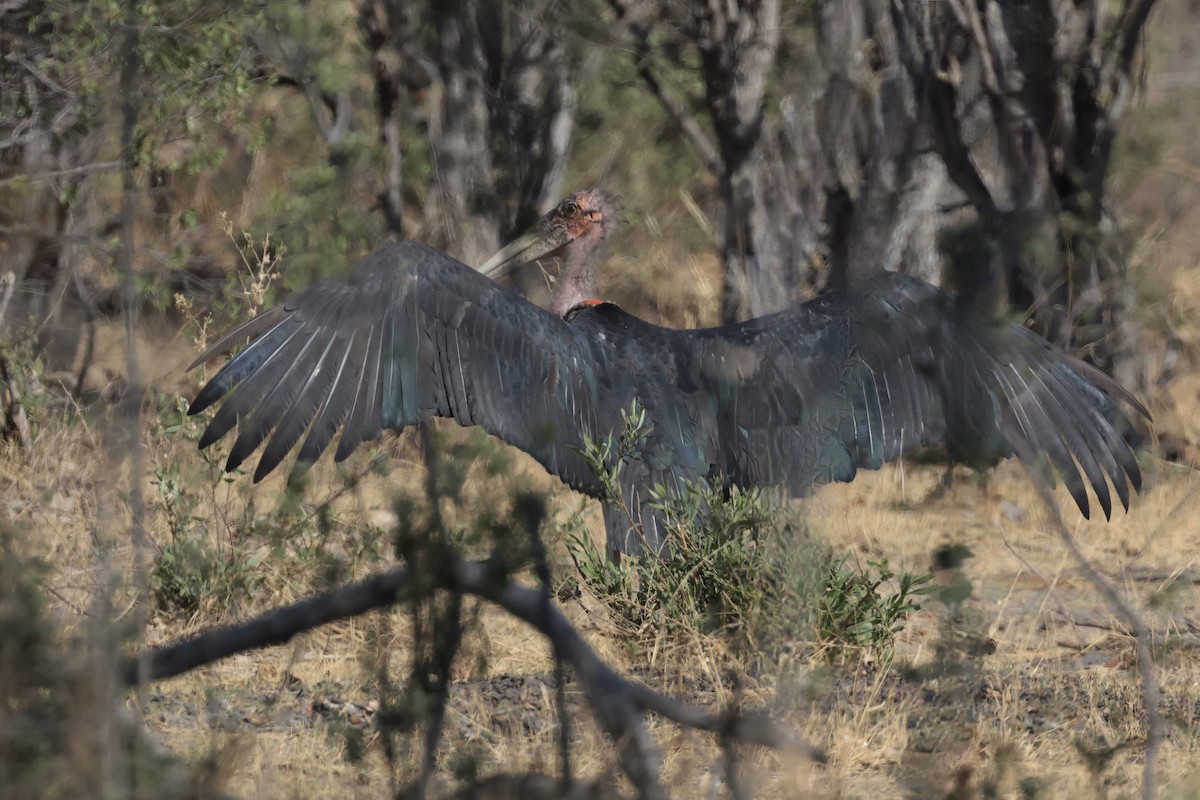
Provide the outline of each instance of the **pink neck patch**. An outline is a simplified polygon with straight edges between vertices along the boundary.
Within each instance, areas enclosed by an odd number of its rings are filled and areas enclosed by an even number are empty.
[[[599,299],[588,299],[580,301],[577,305],[579,306],[592,308],[607,302]]]

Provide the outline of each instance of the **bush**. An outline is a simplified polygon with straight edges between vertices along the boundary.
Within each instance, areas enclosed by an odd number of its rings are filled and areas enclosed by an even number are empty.
[[[248,596],[256,584],[253,561],[237,551],[222,551],[197,537],[185,536],[173,539],[162,546],[154,561],[151,573],[151,587],[158,609],[169,613],[184,614],[197,613],[211,603],[217,607],[226,607]]]
[[[830,660],[843,660],[855,654],[868,654],[881,662],[889,662],[893,654],[896,635],[903,629],[907,615],[922,608],[917,598],[930,592],[931,574],[894,573],[886,557],[867,562],[866,571],[856,562],[850,567],[851,558],[849,554],[830,564],[817,614],[817,641]],[[887,592],[884,587],[898,577],[898,587],[895,592]]]
[[[578,516],[570,524],[569,549],[583,581],[609,609],[618,627],[636,635],[651,636],[689,632],[728,634],[762,658],[792,640],[813,642],[830,657],[844,658],[853,653],[890,661],[896,635],[902,630],[907,613],[921,608],[916,598],[925,593],[932,575],[895,574],[884,558],[862,570],[848,555],[836,560],[827,546],[810,535],[806,527],[788,516],[768,491],[729,487],[720,479],[704,478],[671,490],[659,485],[651,489],[652,505],[663,513],[671,547],[670,559],[635,558],[612,564],[593,542]],[[620,472],[641,458],[641,447],[652,431],[644,411],[635,404],[624,416],[625,426],[616,440],[585,441],[584,456],[608,497],[629,511],[620,489]],[[899,582],[895,593],[886,590],[894,578]]]

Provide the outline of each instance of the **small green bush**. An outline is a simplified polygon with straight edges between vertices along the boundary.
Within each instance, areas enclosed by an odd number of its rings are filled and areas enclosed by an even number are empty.
[[[215,548],[201,538],[190,535],[173,539],[162,546],[154,560],[151,575],[151,587],[158,609],[171,614],[189,614],[198,612],[212,604],[218,607],[226,607],[250,595],[258,581],[254,574],[255,562],[240,552]]]
[[[583,582],[607,605],[618,627],[638,635],[723,632],[740,640],[760,656],[794,640],[816,643],[830,657],[843,658],[852,653],[888,661],[907,614],[921,607],[916,598],[926,592],[931,575],[895,574],[884,558],[860,570],[846,557],[835,559],[827,546],[810,535],[804,526],[789,518],[769,491],[728,487],[719,479],[708,478],[685,483],[676,491],[657,485],[651,489],[652,503],[665,517],[671,549],[669,559],[635,558],[613,563],[597,548],[578,516],[569,523],[568,546]],[[641,448],[652,429],[644,411],[635,404],[624,415],[625,425],[619,436],[601,441],[585,440],[583,455],[607,495],[606,500],[629,510],[620,488],[622,471],[641,457]],[[894,578],[899,582],[895,593],[885,589]]]
[[[169,536],[159,547],[152,566],[150,586],[157,608],[169,614],[193,614],[213,604],[223,607],[248,596],[259,580],[255,576],[255,560],[237,547],[216,547],[200,511],[201,497],[181,480],[178,463],[158,464],[155,469],[153,503],[164,519]]]
[[[867,570],[863,568],[848,555],[830,564],[817,615],[817,630],[818,642],[830,660],[843,660],[854,654],[868,654],[877,660],[887,662],[892,658],[896,636],[903,628],[908,614],[921,608],[919,597],[931,591],[932,574],[894,573],[886,557],[867,562]],[[898,586],[894,592],[888,592],[886,587],[895,578]]]

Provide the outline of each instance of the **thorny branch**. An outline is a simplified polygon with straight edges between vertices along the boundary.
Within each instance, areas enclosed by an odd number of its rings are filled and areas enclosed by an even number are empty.
[[[620,746],[622,767],[642,797],[666,797],[659,780],[660,762],[659,750],[644,721],[647,713],[660,715],[679,725],[716,734],[729,746],[736,744],[757,745],[823,762],[824,755],[763,715],[734,711],[714,714],[684,704],[623,677],[601,659],[556,606],[546,601],[545,589],[522,586],[497,573],[491,562],[460,560],[453,567],[454,586],[447,588],[486,599],[531,625],[551,642],[557,654],[576,672],[592,710],[607,733]],[[411,586],[409,568],[400,567],[267,613],[244,623],[216,630],[144,654],[124,664],[122,679],[127,686],[137,685],[140,674],[149,680],[169,678],[242,652],[285,643],[297,635],[327,623],[393,604]]]

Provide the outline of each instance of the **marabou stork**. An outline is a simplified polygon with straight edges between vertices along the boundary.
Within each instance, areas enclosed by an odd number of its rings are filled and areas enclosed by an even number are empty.
[[[341,429],[334,460],[343,461],[360,443],[437,415],[482,428],[527,452],[574,489],[599,497],[601,489],[580,454],[585,434],[597,439],[623,430],[622,413],[636,398],[653,425],[644,445],[644,463],[631,464],[622,474],[623,490],[643,528],[644,544],[660,553],[666,544],[656,513],[647,503],[647,485],[717,475],[740,486],[779,485],[795,496],[825,482],[852,480],[858,468],[874,469],[909,452],[942,444],[956,461],[985,465],[1012,454],[1053,465],[1086,518],[1089,514],[1088,482],[1107,519],[1111,513],[1110,482],[1124,508],[1142,480],[1134,454],[1119,431],[1129,423],[1113,401],[1118,398],[1148,418],[1147,410],[1117,382],[1018,324],[987,319],[928,282],[882,270],[854,290],[834,291],[770,316],[715,328],[678,330],[656,326],[594,298],[597,252],[615,222],[612,208],[599,191],[576,192],[477,271],[420,242],[392,243],[361,261],[355,280],[323,280],[229,332],[198,358],[193,367],[249,341],[202,389],[188,410],[194,415],[225,398],[198,442],[203,449],[238,427],[225,469],[234,470],[266,440],[253,480],[269,474],[304,435],[294,469],[303,470],[317,459]],[[565,261],[548,312],[487,277],[554,253]],[[639,552],[643,543],[624,512],[605,507],[610,552]]]

